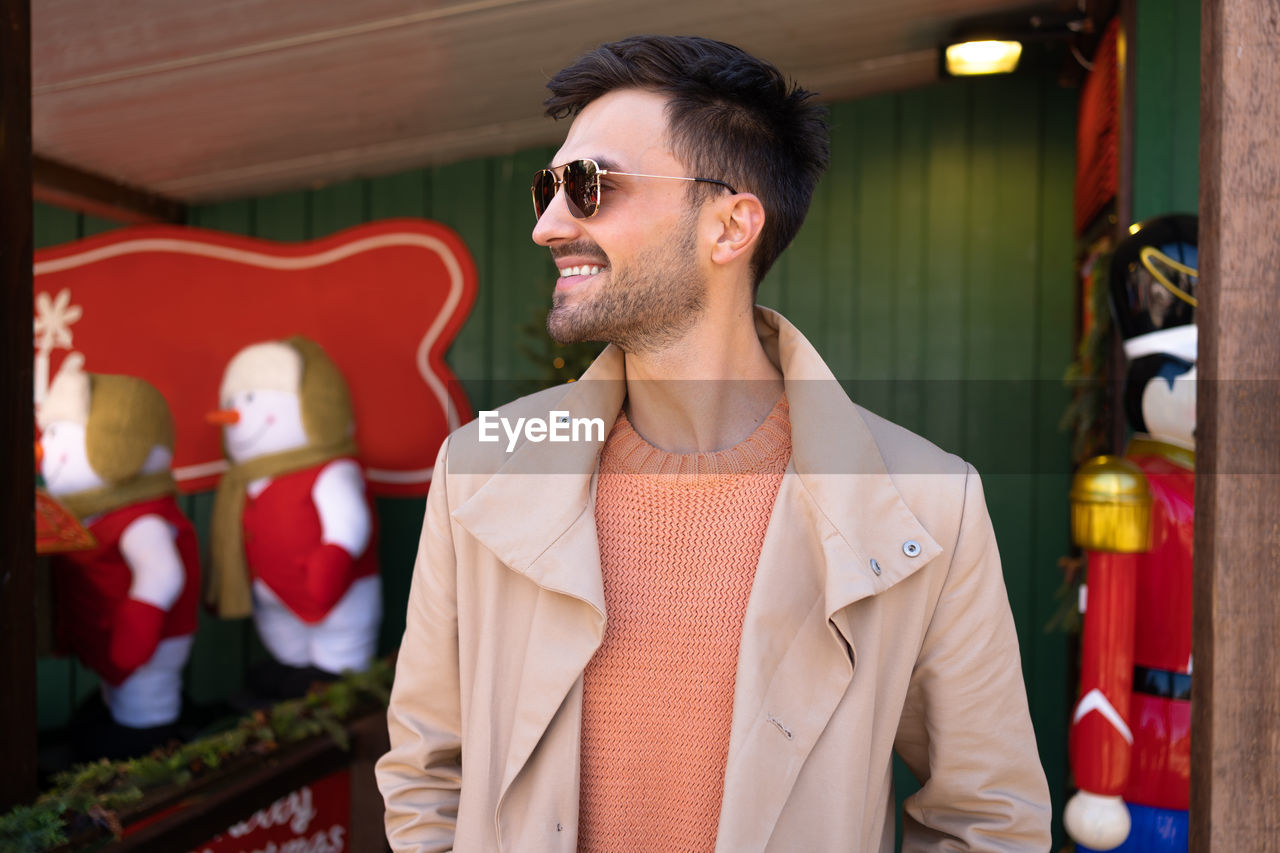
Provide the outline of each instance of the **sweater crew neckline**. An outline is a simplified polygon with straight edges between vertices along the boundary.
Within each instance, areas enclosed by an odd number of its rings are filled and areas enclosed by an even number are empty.
[[[784,393],[757,429],[733,447],[717,451],[682,454],[665,451],[651,444],[635,430],[625,412],[620,412],[606,443],[600,466],[600,474],[657,475],[670,484],[685,486],[713,486],[721,484],[725,479],[745,474],[773,474],[785,466],[792,449],[788,402]]]

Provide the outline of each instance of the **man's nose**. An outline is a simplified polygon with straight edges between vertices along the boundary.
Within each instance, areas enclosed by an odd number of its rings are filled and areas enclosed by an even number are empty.
[[[563,186],[561,186],[533,228],[532,235],[533,242],[542,246],[550,246],[552,243],[572,239],[578,234],[578,222],[569,212]]]

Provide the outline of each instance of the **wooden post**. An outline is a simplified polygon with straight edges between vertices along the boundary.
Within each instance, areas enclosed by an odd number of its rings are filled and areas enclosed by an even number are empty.
[[[1202,7],[1200,191],[1200,273],[1197,450],[1191,820],[1191,851],[1280,851],[1280,429],[1280,243],[1276,236],[1276,216],[1280,208],[1280,31],[1280,0],[1204,0]]]
[[[0,689],[0,755],[4,756],[0,782],[0,811],[34,796],[36,781],[36,686],[33,601],[34,546],[33,369],[32,324],[32,223],[30,21],[28,0],[0,0],[0,147],[0,287],[3,303],[0,342],[0,454],[4,459],[0,506]]]

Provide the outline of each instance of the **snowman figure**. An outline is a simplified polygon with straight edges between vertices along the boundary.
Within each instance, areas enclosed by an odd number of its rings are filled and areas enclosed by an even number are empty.
[[[199,551],[194,529],[175,502],[175,485],[170,469],[174,439],[173,423],[166,401],[152,385],[136,377],[85,373],[77,356],[68,357],[37,412],[39,466],[48,491],[81,520],[98,541],[94,549],[57,555],[51,561],[58,612],[58,645],[71,652],[99,676],[110,720],[76,726],[77,751],[96,756],[121,757],[146,751],[174,736],[181,709],[181,677],[198,623]]]
[[[232,465],[219,482],[212,518],[212,564],[206,600],[222,617],[253,616],[261,641],[278,663],[251,676],[253,691],[271,698],[297,694],[316,680],[331,679],[342,671],[367,669],[375,652],[382,607],[372,508],[353,439],[354,425],[347,386],[338,369],[319,345],[302,337],[250,345],[230,359],[220,389],[221,408],[209,417],[223,426],[224,449]]]

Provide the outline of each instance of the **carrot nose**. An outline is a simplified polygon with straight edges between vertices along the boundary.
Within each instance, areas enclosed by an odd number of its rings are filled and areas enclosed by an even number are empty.
[[[210,412],[206,415],[206,421],[211,424],[223,426],[227,426],[235,424],[240,420],[240,415],[238,411],[233,409],[217,410]]]
[[[41,442],[37,441],[34,443],[35,463],[37,470],[41,467],[44,455],[43,447]]]

